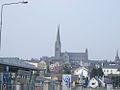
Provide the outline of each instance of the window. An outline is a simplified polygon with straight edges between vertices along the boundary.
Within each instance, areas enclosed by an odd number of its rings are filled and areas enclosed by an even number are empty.
[[[105,72],[105,71],[106,70],[102,71]]]
[[[106,71],[109,72],[109,70]]]
[[[111,72],[112,74],[112,69]]]

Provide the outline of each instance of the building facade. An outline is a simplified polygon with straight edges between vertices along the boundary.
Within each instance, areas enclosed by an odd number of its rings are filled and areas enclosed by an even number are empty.
[[[60,32],[60,24],[58,27],[57,38],[56,36],[55,47],[55,55],[52,57],[51,58],[53,62],[60,62],[60,64],[64,64],[62,63],[66,64],[64,63],[69,64],[74,66],[77,65],[82,65],[80,64],[84,65],[84,63],[88,62],[88,51],[86,48],[85,52],[79,53],[81,52],[61,52],[61,47]]]

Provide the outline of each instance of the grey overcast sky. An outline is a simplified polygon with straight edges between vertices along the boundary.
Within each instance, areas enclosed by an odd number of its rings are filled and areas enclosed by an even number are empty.
[[[39,58],[42,56],[53,56],[54,54],[54,43],[55,43],[58,24],[60,24],[61,31],[60,29],[62,47],[62,51],[79,52],[83,52],[85,48],[88,48],[89,54],[89,59],[104,59],[113,60],[117,49],[120,51],[120,0],[28,0],[29,3],[26,5],[13,5],[4,7],[3,18],[2,39],[2,48],[1,55],[4,56],[13,56],[23,58]],[[23,0],[0,0],[1,4],[21,1]]]

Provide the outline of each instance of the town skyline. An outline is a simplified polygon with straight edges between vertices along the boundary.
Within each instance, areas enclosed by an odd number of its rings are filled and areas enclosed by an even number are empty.
[[[120,1],[118,0],[116,2],[111,0],[103,1],[105,0],[97,1],[85,1],[79,0],[71,1],[73,0],[67,1],[62,0],[60,1],[54,1],[56,0],[48,1],[36,1],[28,0],[29,3],[26,5],[18,5],[8,6],[4,8],[3,17],[2,41],[2,45],[1,56],[12,57],[12,56],[16,57],[25,58],[39,58],[43,56],[53,56],[54,54],[54,47],[55,43],[58,24],[60,24],[60,31],[62,47],[62,51],[75,52],[83,52],[87,47],[89,56],[88,54],[89,59],[103,59],[114,60],[114,58],[116,54],[117,48],[119,53],[120,49],[120,43],[118,39],[119,38],[120,28],[119,26],[120,22],[120,13],[118,12],[120,7],[119,5]],[[5,3],[8,2],[15,2],[16,0],[12,0],[10,1],[6,0]]]

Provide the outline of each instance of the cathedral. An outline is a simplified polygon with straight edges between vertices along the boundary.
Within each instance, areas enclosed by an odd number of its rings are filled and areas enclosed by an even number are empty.
[[[60,26],[58,26],[57,37],[56,36],[55,47],[55,55],[52,57],[51,58],[53,62],[59,62],[61,64],[65,63],[64,64],[66,63],[71,65],[72,66],[78,66],[87,65],[88,61],[88,52],[87,48],[84,52],[80,53],[82,52],[77,53],[79,52],[61,52],[61,47],[60,32]]]
[[[117,50],[115,58],[115,62],[120,64],[120,59],[118,54],[118,50]]]

